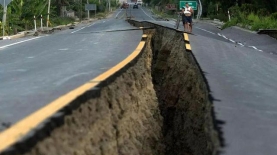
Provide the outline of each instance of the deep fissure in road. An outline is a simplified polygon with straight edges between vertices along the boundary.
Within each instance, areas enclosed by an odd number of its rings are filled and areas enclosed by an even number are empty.
[[[211,155],[215,153],[218,145],[218,140],[215,132],[213,128],[212,119],[211,103],[207,86],[199,68],[192,54],[186,51],[183,39],[183,34],[174,30],[159,26],[147,23],[134,22],[133,24],[137,26],[150,27],[156,28],[152,30],[144,30],[144,33],[148,35],[146,46],[140,55],[133,61],[118,73],[99,85],[98,89],[94,89],[81,96],[64,109],[60,111],[60,115],[47,121],[48,123],[30,135],[26,140],[14,147],[14,149],[4,155],[121,155]]]
[[[153,83],[158,98],[160,111],[163,118],[163,136],[165,148],[165,155],[210,155],[215,154],[218,144],[217,135],[213,128],[211,110],[211,102],[209,99],[209,94],[207,86],[199,68],[191,52],[186,52],[186,51],[182,33],[161,26],[151,25],[155,27],[155,32],[151,40],[151,48],[153,53],[152,70]]]

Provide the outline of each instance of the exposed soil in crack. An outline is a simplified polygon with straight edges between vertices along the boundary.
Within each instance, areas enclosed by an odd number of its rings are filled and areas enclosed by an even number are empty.
[[[186,52],[183,39],[183,34],[166,28],[157,26],[156,29],[156,35],[153,36],[152,40],[153,60],[152,71],[153,81],[159,102],[161,113],[164,119],[163,126],[163,133],[166,147],[165,154],[168,155],[208,155],[215,154],[217,145],[218,145],[216,132],[213,130],[211,104],[207,87],[201,72],[191,52]]]
[[[212,123],[212,113],[211,109],[212,105],[209,99],[209,94],[208,89],[202,74],[192,54],[188,52],[186,52],[182,33],[159,26],[148,23],[141,23],[132,21],[134,26],[153,27],[156,29],[143,31],[149,36],[146,42],[146,46],[142,52],[137,58],[115,75],[95,89],[79,97],[68,107],[61,111],[63,114],[58,118],[49,120],[47,125],[38,130],[21,143],[17,145],[11,150],[0,155],[95,155],[210,155],[215,154],[218,146],[218,139]]]

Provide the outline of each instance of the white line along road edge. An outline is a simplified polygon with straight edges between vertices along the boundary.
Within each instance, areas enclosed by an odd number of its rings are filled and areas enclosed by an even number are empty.
[[[43,37],[36,37],[34,38],[33,38],[21,41],[14,43],[8,45],[2,46],[0,48],[1,49],[15,45],[26,42],[33,40],[35,40]]]
[[[122,9],[116,14],[115,18],[118,18],[116,17],[120,14],[118,13],[121,13]]]
[[[92,26],[96,24],[98,22],[95,22],[87,26],[85,26],[79,29],[72,32],[71,31],[72,34],[81,30],[85,28],[91,27]],[[104,22],[105,22],[105,21],[104,20]]]
[[[144,8],[140,8],[144,13],[146,15],[152,19],[152,20],[156,21],[156,20],[147,14],[143,9]]]
[[[201,30],[212,34],[214,35],[216,34],[212,32],[201,28],[200,27],[196,27],[196,28]]]
[[[78,32],[79,31],[87,27],[83,27],[75,31],[71,32],[72,33]]]

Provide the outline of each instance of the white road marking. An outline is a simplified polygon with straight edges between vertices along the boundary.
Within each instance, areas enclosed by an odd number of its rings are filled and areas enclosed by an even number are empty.
[[[116,17],[120,14],[118,13],[121,13],[122,9],[116,14],[115,18],[118,18]]]
[[[230,39],[228,40],[234,43],[236,43],[234,40]]]
[[[87,27],[83,27],[75,31],[71,32],[72,33],[78,32],[79,31]]]
[[[226,36],[222,35],[223,38],[228,39]]]
[[[152,20],[157,21],[155,19],[150,16],[141,8],[140,8],[144,13],[146,15],[152,19]]]
[[[196,28],[201,30],[215,35],[216,34],[212,32],[198,27],[196,27]]]
[[[95,24],[97,23],[93,23],[89,25],[86,27],[90,27],[94,25]]]
[[[217,33],[217,35],[226,39],[233,43],[240,45],[243,47],[246,46],[241,43],[238,43],[235,41],[231,39],[230,39],[223,35],[219,33]],[[216,34],[210,31],[203,29],[199,27],[196,27],[196,28],[209,33],[216,35]],[[252,48],[261,52],[262,52],[264,51],[257,48],[254,46],[247,46],[251,48]],[[174,25],[176,24],[169,23],[169,24]],[[145,14],[147,15],[146,12]]]
[[[242,43],[238,43],[239,45],[244,46]]]
[[[2,46],[0,48],[1,49],[15,45],[26,42],[33,40],[35,40],[40,38],[42,37],[37,37],[33,38],[21,41],[14,43],[8,45]]]
[[[26,58],[32,59],[35,57],[28,57]]]
[[[248,46],[253,48],[257,50],[259,50],[254,46]]]

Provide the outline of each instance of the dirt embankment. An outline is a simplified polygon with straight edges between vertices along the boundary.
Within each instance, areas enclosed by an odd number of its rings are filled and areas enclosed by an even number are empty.
[[[185,50],[182,33],[159,26],[144,23],[130,22],[137,26],[151,26],[156,28],[152,30],[144,30],[148,35],[146,46],[141,54],[127,66],[96,89],[93,90],[76,99],[72,104],[63,110],[63,115],[54,119],[24,142],[16,146],[14,151],[8,152],[9,155],[102,155],[211,155],[215,153],[218,142],[212,125],[211,108],[211,103],[208,96],[208,90],[201,73],[192,54]]]
[[[214,154],[217,146],[216,132],[213,130],[211,104],[206,84],[198,66],[193,56],[190,52],[186,52],[183,39],[183,33],[176,33],[172,30],[157,26],[156,29],[156,35],[153,36],[152,47],[154,54],[152,69],[153,81],[159,102],[161,113],[164,119],[163,126],[163,136],[164,134],[166,148],[165,153],[167,155],[209,155]]]
[[[158,106],[158,100],[152,83],[151,70],[151,56],[150,43],[148,43],[143,53],[120,73],[101,86],[99,92],[85,96],[75,101],[74,110],[64,117],[63,123],[57,127],[45,138],[34,146],[29,150],[21,150],[13,154],[23,155],[23,151],[27,151],[24,155],[122,155],[163,154],[162,133],[162,118]]]

